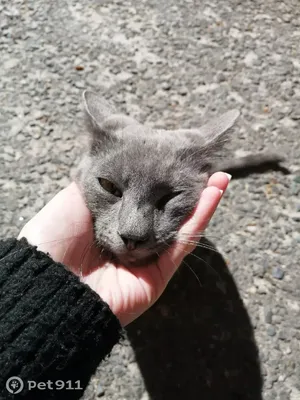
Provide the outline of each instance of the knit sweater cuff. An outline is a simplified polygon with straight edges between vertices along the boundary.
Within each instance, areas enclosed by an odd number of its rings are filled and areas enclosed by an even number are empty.
[[[53,382],[59,380],[66,382],[70,379],[75,386],[75,381],[80,381],[80,387],[85,388],[91,376],[102,359],[109,354],[112,348],[120,339],[122,335],[122,329],[119,322],[105,302],[86,285],[80,282],[79,278],[65,268],[62,264],[56,263],[44,253],[38,251],[25,240],[8,239],[0,242],[0,396],[6,393],[6,399],[10,398],[5,388],[5,381],[12,376],[19,376],[25,383],[23,396],[25,394],[27,381],[45,382],[49,380]],[[75,395],[74,391],[52,390],[48,398],[60,399],[79,398],[82,394],[82,390],[77,390]],[[29,398],[34,399],[34,393],[30,393]]]

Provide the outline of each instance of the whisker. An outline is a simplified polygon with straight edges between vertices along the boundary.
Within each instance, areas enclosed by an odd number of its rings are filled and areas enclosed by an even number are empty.
[[[184,236],[198,238],[206,238],[210,237],[214,238],[219,239],[223,238],[223,236],[216,235],[212,235],[206,232],[201,233],[193,233],[183,232],[179,232],[179,236]]]
[[[165,250],[170,257],[170,259],[173,264],[175,268],[175,271],[179,270],[178,269],[175,263],[172,258],[170,253],[167,249],[167,247]],[[156,254],[159,256],[159,255],[157,252]],[[165,243],[166,245],[168,244],[166,243]]]
[[[88,253],[97,242],[94,239],[94,241],[86,246],[84,250],[81,258],[80,267],[80,278],[83,278],[83,272],[84,262],[86,257]]]
[[[186,265],[195,277],[198,282],[200,287],[204,287],[203,286],[199,278],[195,272],[188,263],[184,260],[181,262]],[[175,268],[175,271],[178,272],[178,269],[174,261],[172,260],[170,252],[166,249],[166,251],[168,255],[169,253],[170,259],[172,262]]]
[[[200,287],[204,287],[203,286],[199,278],[195,272],[188,263],[184,260],[181,262],[186,265],[196,278],[199,283]],[[178,271],[178,269],[174,261],[172,260],[170,252],[166,249],[164,250],[166,251],[168,255],[169,253],[170,259],[171,259],[176,271]],[[165,241],[165,243],[168,247],[169,248],[168,244]]]
[[[182,262],[186,265],[193,274],[198,282],[200,287],[202,288],[203,286],[197,274],[196,273],[188,263],[184,260]]]
[[[164,278],[160,267],[159,266],[158,260],[159,258],[160,257],[158,252],[156,250],[155,253],[157,256],[157,261],[155,263],[157,269],[160,275],[161,281],[162,281],[165,286],[166,284],[165,280]],[[176,267],[175,263],[173,262],[174,267]]]
[[[197,247],[209,250],[214,252],[218,254],[220,254],[218,250],[217,250],[212,246],[207,245],[199,242],[191,241],[184,241],[180,240],[176,242],[178,243],[190,245],[193,245]]]
[[[221,282],[222,280],[220,274],[206,261],[192,252],[191,253],[185,250],[183,250],[188,256],[189,254],[193,256],[199,260],[205,263],[210,269],[218,278]]]
[[[188,240],[196,242],[198,242],[202,240],[221,240],[225,237],[223,236],[208,235],[206,234],[200,235],[194,234],[196,235],[191,234],[183,235],[180,234],[177,239],[178,240]]]
[[[65,257],[68,250],[68,246],[66,246],[62,259],[61,263],[64,264]]]
[[[76,238],[81,238],[81,235],[77,236],[75,235],[73,235],[71,236],[59,239],[48,241],[41,242],[37,244],[32,245],[35,246],[40,246],[45,244],[49,244],[60,243],[60,242],[70,240]]]
[[[213,273],[217,276],[218,280],[222,281],[221,277],[217,271],[206,261],[192,252],[189,252],[185,250],[182,250],[188,255],[190,254],[207,265]],[[196,242],[197,247],[202,247],[215,252],[219,254],[219,252],[215,249],[210,246],[202,244]],[[200,287],[204,287],[203,286],[198,276],[192,268],[187,264],[185,260],[183,260],[183,263],[189,267],[189,268],[192,272],[197,278],[198,282],[199,280]],[[170,256],[170,253],[167,249],[171,247],[171,245],[169,245],[164,241],[167,247],[165,250]],[[177,243],[190,244],[190,243],[184,243],[177,239]],[[193,244],[195,244],[196,243],[191,243]]]

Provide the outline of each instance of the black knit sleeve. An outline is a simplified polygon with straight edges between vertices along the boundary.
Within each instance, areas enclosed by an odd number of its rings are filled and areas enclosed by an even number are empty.
[[[112,348],[122,337],[122,329],[119,322],[107,305],[100,297],[61,264],[55,262],[45,254],[38,251],[25,240],[8,239],[0,242],[0,399],[26,398],[31,400],[38,399],[77,399],[81,397],[89,379],[102,359],[109,354]],[[17,395],[10,394],[6,387],[7,380],[14,376],[20,378],[24,384],[23,390]],[[42,383],[39,390],[35,389],[28,390],[35,384],[30,382]],[[18,383],[11,381],[12,386],[18,387]],[[57,389],[62,386],[61,380],[67,389]]]

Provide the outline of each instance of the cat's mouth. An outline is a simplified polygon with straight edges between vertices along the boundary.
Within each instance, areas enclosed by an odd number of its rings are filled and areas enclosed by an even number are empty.
[[[100,252],[101,261],[105,263],[106,262],[110,262],[116,265],[120,265],[126,267],[147,267],[152,264],[155,265],[160,256],[176,241],[176,237],[170,235],[170,236],[162,241],[158,241],[154,243],[148,247],[138,247],[132,250],[126,249],[127,248],[120,249],[114,248],[113,244],[107,241],[99,240],[98,245]]]
[[[115,255],[116,259],[123,265],[127,267],[146,267],[150,265],[155,264],[161,255],[176,241],[176,237],[172,236],[162,242],[157,242],[149,248],[142,248],[131,251],[124,252],[120,254]]]
[[[159,253],[150,253],[146,256],[140,257],[136,257],[129,254],[130,255],[123,255],[118,257],[119,262],[126,267],[145,267],[155,262],[156,262],[159,257]]]
[[[101,257],[103,261],[107,261],[127,267],[145,267],[157,261],[162,251],[155,251],[151,250],[140,252],[130,252],[130,251],[123,253],[115,253],[109,249],[102,247],[101,253]]]

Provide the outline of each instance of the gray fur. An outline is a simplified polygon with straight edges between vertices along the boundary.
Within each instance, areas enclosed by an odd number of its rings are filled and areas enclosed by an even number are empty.
[[[85,92],[84,97],[88,126],[91,138],[89,151],[84,157],[77,172],[77,179],[94,219],[95,236],[100,247],[104,248],[105,252],[126,265],[142,264],[153,259],[174,241],[180,226],[195,206],[207,182],[209,175],[208,165],[216,147],[219,145],[223,136],[233,124],[239,112],[229,113],[201,129],[174,131],[167,131],[151,129],[126,116],[119,115],[113,106],[93,93]],[[123,193],[121,199],[107,192],[102,188],[98,181],[100,177],[113,182]],[[130,251],[126,246],[126,240],[133,242],[135,249]],[[166,203],[166,196],[174,194]]]
[[[114,107],[90,91],[83,94],[91,141],[89,151],[84,157],[78,169],[77,180],[94,219],[95,235],[98,245],[104,249],[103,253],[128,266],[144,264],[153,260],[175,240],[179,227],[194,208],[213,168],[212,161],[217,150],[222,147],[226,135],[232,127],[239,114],[236,110],[231,111],[198,129],[170,131],[152,129],[141,124],[129,117],[118,114]],[[115,196],[101,187],[98,178],[112,181],[122,193],[122,197]],[[165,197],[173,194],[172,198]]]

